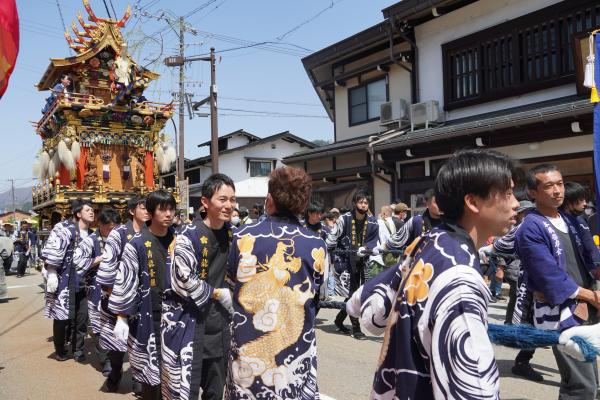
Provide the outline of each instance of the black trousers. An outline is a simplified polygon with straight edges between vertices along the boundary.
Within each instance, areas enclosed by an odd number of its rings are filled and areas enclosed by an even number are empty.
[[[73,355],[78,356],[84,354],[84,340],[87,333],[88,308],[87,303],[87,299],[85,295],[85,290],[79,290],[75,295],[74,303],[75,309],[75,316],[74,320],[54,320],[53,325],[53,338],[55,350],[58,355],[65,356],[67,352],[65,345],[65,340],[67,337],[67,326],[71,321],[71,343]]]
[[[512,324],[512,320],[516,303],[517,297],[517,282],[509,279],[505,280],[509,283],[509,302],[508,300],[506,315],[504,324]]]
[[[192,371],[190,383],[190,399],[198,399],[200,390],[202,388],[201,400],[222,400],[223,395],[227,369],[227,358],[223,357],[202,359],[200,356],[198,360],[194,359],[194,364],[201,363],[201,374],[194,374],[195,365],[192,366]]]
[[[531,359],[532,359],[535,352],[535,350],[521,350],[517,355],[515,359],[515,364],[528,364]]]
[[[3,260],[3,265],[5,272],[6,275],[9,275],[11,266],[12,266],[13,258],[12,253],[9,257]]]
[[[358,261],[354,270],[350,272],[349,293],[348,298],[344,300],[347,302],[354,292],[363,284],[365,280],[364,271],[364,266],[365,266],[363,261]],[[341,324],[346,320],[347,314],[346,309],[342,308],[335,318],[336,323]],[[358,319],[354,317],[350,317],[351,322],[353,331],[360,331],[360,324]]]
[[[107,356],[110,361],[111,365],[111,371],[108,378],[111,382],[116,383],[120,382],[122,375],[122,368],[125,355],[125,352],[121,352],[109,350]]]
[[[27,265],[28,257],[25,253],[19,253],[19,258],[17,266],[17,275],[20,276],[24,276]]]
[[[103,367],[105,363],[105,362],[109,360],[108,355],[108,350],[105,350],[100,347],[99,342],[99,335],[95,334],[97,335],[94,335],[94,342],[96,355],[98,359],[100,366]]]

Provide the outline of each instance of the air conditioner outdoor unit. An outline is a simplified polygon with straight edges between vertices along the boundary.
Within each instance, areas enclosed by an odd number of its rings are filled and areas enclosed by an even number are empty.
[[[403,99],[399,98],[392,101],[383,103],[380,106],[380,125],[388,125],[398,123],[401,125],[404,123],[408,123],[409,119],[409,110],[408,103]]]
[[[438,125],[444,122],[443,116],[440,112],[438,101],[431,100],[421,103],[417,103],[410,106],[410,111],[411,131],[414,131],[416,126],[424,126],[426,130],[432,125]]]

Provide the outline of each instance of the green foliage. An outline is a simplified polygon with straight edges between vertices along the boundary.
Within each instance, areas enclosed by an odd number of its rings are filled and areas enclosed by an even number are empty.
[[[314,144],[320,147],[320,146],[324,146],[332,143],[332,140],[328,140],[318,139],[311,142]]]

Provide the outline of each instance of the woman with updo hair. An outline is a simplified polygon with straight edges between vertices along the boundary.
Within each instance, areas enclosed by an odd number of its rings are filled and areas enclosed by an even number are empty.
[[[301,169],[289,167],[274,169],[270,176],[265,207],[268,216],[264,221],[251,225],[242,225],[233,235],[228,261],[228,274],[233,286],[233,307],[232,338],[225,399],[238,399],[261,396],[266,399],[318,399],[317,375],[316,340],[314,329],[316,302],[315,296],[323,282],[326,265],[326,247],[324,241],[312,231],[301,225],[298,218],[304,211],[311,196],[312,188],[310,177]]]

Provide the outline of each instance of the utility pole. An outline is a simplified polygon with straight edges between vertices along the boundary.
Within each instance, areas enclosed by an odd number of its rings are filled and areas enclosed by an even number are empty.
[[[8,179],[11,181],[12,197],[13,218],[13,223],[16,223],[17,219],[16,218],[16,211],[15,196],[14,183],[14,179]]]
[[[212,173],[218,173],[219,170],[218,165],[218,130],[217,107],[216,73],[215,60],[215,51],[214,47],[211,47],[210,52],[211,74],[210,99],[211,132],[211,157]]]
[[[179,65],[179,121],[178,144],[179,150],[178,152],[179,156],[177,160],[178,172],[177,170],[178,177],[177,181],[181,182],[185,180],[184,136],[184,108],[185,96],[184,81],[185,77],[184,72],[184,40],[185,26],[183,17],[179,17],[179,55],[181,62]]]

